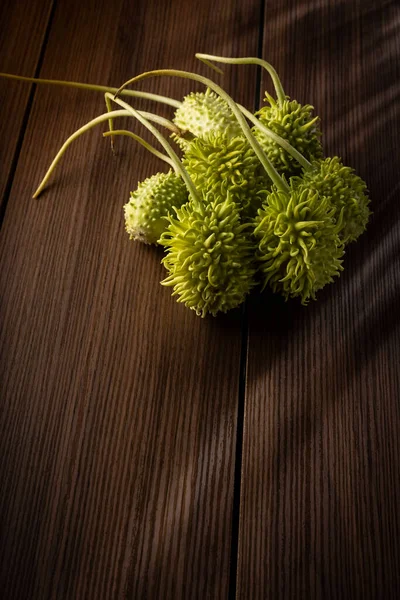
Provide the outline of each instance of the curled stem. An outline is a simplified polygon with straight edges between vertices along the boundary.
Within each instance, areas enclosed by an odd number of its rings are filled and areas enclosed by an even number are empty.
[[[115,118],[125,116],[132,116],[131,111],[126,109],[108,112],[97,117],[86,124],[73,133],[64,143],[51,164],[42,181],[32,197],[36,199],[43,190],[55,168],[70,144],[81,135],[97,125],[105,121],[109,121]],[[158,123],[168,127],[174,131],[176,131],[176,126],[166,119],[146,112],[139,112],[139,114],[144,114],[146,119],[151,119]],[[124,105],[130,108],[128,104],[124,103]],[[109,132],[112,136],[113,131]],[[110,94],[111,100],[113,96]]]
[[[115,93],[118,88],[101,85],[70,81],[47,79],[28,77],[4,73],[0,72],[0,77],[15,80],[28,82],[38,84],[47,84],[65,87],[69,87],[89,90],[93,91]],[[129,90],[125,90],[122,95],[164,103],[175,108],[180,108],[181,102],[168,97],[152,93]]]
[[[185,168],[182,164],[179,158],[171,146],[165,138],[149,121],[142,113],[136,110],[131,106],[118,98],[114,98],[110,93],[109,97],[122,107],[147,128],[156,138],[166,151],[169,156],[174,163],[176,168],[176,172],[179,173],[186,185],[191,196],[200,203],[200,198],[198,192]]]
[[[268,175],[277,188],[285,192],[289,190],[288,186],[273,166],[257,141],[254,137],[248,124],[238,107],[231,97],[219,86],[211,80],[200,75],[184,71],[177,70],[163,69],[143,73],[131,79],[122,85],[116,93],[115,98],[124,90],[127,85],[152,76],[162,76],[167,75],[185,78],[200,82],[211,89],[223,98],[227,103],[238,121],[243,133],[256,154]]]
[[[109,120],[112,114],[112,118],[124,116],[130,116],[127,110],[117,110],[110,113],[108,112],[95,118],[74,132],[64,143],[58,152],[51,164],[42,181],[32,197],[37,198],[44,188],[56,166],[71,143],[81,135],[97,125],[101,123]]]
[[[112,131],[104,132],[102,137],[108,137],[114,135],[128,136],[136,141],[146,148],[150,152],[160,159],[168,164],[177,172],[176,166],[172,159],[167,156],[155,148],[149,143],[139,136],[128,130],[114,130]]]
[[[266,61],[256,57],[232,58],[199,53],[194,56],[209,66],[211,66],[210,60],[226,64],[254,64],[263,67],[270,75],[273,82],[278,101],[281,105],[286,99],[286,95],[284,91],[279,77],[276,71],[272,65]]]
[[[100,85],[69,81],[46,79],[20,76],[4,73],[0,73],[0,77],[34,83],[55,85],[89,90],[103,92],[113,93],[117,92],[117,88]],[[294,157],[305,168],[311,164],[296,150],[289,143],[256,120],[254,116],[250,117],[250,113],[242,106],[238,105],[240,109],[257,127]],[[124,89],[121,93],[122,95],[150,100],[178,108],[182,105],[182,102],[162,95]],[[195,55],[211,68],[221,74],[224,72],[213,64],[205,57],[209,55],[199,54]],[[111,102],[109,98],[106,98],[107,109],[111,112]],[[109,122],[110,131],[113,131],[112,118]],[[244,60],[248,59],[230,59],[230,61]]]

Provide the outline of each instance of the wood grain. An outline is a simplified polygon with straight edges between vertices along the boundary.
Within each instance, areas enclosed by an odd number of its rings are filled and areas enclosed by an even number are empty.
[[[51,14],[53,2],[49,0],[42,0],[35,2],[24,0],[18,3],[5,0],[0,4],[0,21],[1,25],[0,42],[0,72],[6,72],[34,76],[39,60]],[[0,78],[0,191],[0,209],[8,194],[10,173],[16,164],[20,138],[23,134],[24,119],[28,114],[32,95],[31,86]]]
[[[302,102],[312,102],[322,119],[326,154],[338,154],[368,182],[374,214],[366,234],[348,249],[340,281],[320,292],[318,301],[304,308],[294,301],[286,302],[268,292],[249,303],[249,332],[241,497],[238,579],[238,597],[282,599],[394,599],[400,597],[400,517],[399,439],[400,289],[400,201],[398,173],[400,111],[399,102],[400,10],[396,2],[266,2],[263,55],[276,66],[288,94]]]
[[[2,490],[0,501],[0,588],[7,598],[225,598],[228,593],[241,331],[240,310],[219,319],[200,319],[175,301],[159,283],[163,275],[160,251],[130,242],[124,230],[122,207],[135,183],[161,168],[157,161],[125,139],[118,140],[116,159],[98,130],[74,143],[45,193],[35,202],[30,197],[54,154],[69,134],[104,109],[102,97],[84,91],[37,88],[1,233],[1,283],[2,293],[0,463]],[[244,55],[257,53],[260,8],[257,2],[207,1],[200,3],[106,2],[58,0],[41,73],[43,77],[63,78],[117,85],[142,70],[163,66],[195,68],[194,52],[199,50]],[[225,83],[240,101],[252,105],[256,86],[233,69]],[[181,97],[186,86],[175,80],[154,80],[146,87]]]
[[[160,169],[160,164],[126,139],[118,139],[116,158],[98,129],[72,145],[42,198],[33,202],[30,197],[53,156],[69,134],[104,109],[102,96],[83,91],[38,87],[33,97],[27,84],[1,85],[2,113],[13,117],[1,119],[2,171],[0,196],[9,195],[0,241],[1,332],[0,337],[0,589],[7,600],[55,598],[226,598],[235,591],[228,578],[237,571],[237,598],[390,600],[400,597],[399,499],[400,356],[399,295],[400,288],[398,171],[400,12],[395,0],[336,2],[330,0],[266,2],[261,22],[262,1],[192,2],[57,0],[52,18],[50,2],[1,4],[0,69],[31,75],[38,67],[42,76],[117,85],[138,72],[160,67],[189,68],[210,75],[193,57],[195,51],[244,56],[257,54],[260,33],[264,39],[262,55],[276,66],[287,92],[300,101],[313,103],[322,119],[326,152],[341,155],[368,182],[374,214],[366,234],[347,250],[342,278],[319,294],[318,301],[305,308],[268,293],[249,299],[246,320],[239,310],[218,319],[201,319],[175,302],[160,284],[162,251],[130,242],[124,230],[122,207],[136,183]],[[252,107],[257,86],[254,67],[227,67],[223,85],[241,102]],[[179,98],[196,85],[176,79],[146,81],[143,88]],[[240,414],[240,356],[248,343],[243,432]],[[235,480],[243,436],[241,481]],[[240,507],[234,506],[234,486],[240,484]],[[260,89],[272,88],[264,75]]]

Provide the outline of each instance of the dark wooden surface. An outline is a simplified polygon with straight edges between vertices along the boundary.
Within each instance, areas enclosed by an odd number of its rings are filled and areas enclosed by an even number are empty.
[[[40,69],[42,52],[49,29],[52,12],[52,4],[51,0],[30,3],[28,10],[20,10],[22,5],[6,0],[0,4],[0,21],[1,25],[0,40],[1,71],[11,73],[23,73],[27,76],[37,76]],[[0,163],[1,167],[0,190],[0,209],[3,213],[6,197],[8,197],[19,152],[33,95],[29,84],[20,85],[17,81],[0,81],[0,104],[1,108],[0,131]]]
[[[41,199],[32,201],[32,193],[60,145],[75,129],[104,110],[101,94],[1,81],[1,190],[4,210],[0,246],[1,307],[0,502],[0,590],[6,599],[228,598],[337,599],[394,599],[400,597],[399,457],[400,397],[400,189],[398,184],[400,115],[400,12],[395,1],[316,2],[240,0],[99,3],[82,0],[4,3],[1,9],[0,71],[115,85],[142,71],[160,67],[187,68],[211,74],[194,60],[194,51],[240,56],[261,54],[277,67],[288,95],[314,104],[322,120],[327,153],[339,154],[368,182],[374,214],[366,234],[347,251],[341,279],[321,292],[317,301],[304,308],[269,293],[251,296],[244,309],[204,321],[174,301],[160,282],[162,252],[130,242],[124,230],[122,207],[136,183],[160,169],[159,162],[129,140],[118,138],[116,158],[98,129],[81,138],[69,150]],[[223,85],[251,109],[269,83],[254,67],[227,67]],[[148,80],[143,88],[181,98],[194,85],[175,79]]]
[[[322,120],[327,155],[338,154],[368,182],[374,214],[366,234],[347,250],[341,280],[320,292],[318,302],[305,308],[269,294],[250,300],[248,359],[243,454],[238,586],[240,598],[304,599],[309,598],[400,598],[400,463],[399,422],[400,406],[400,205],[399,169],[400,95],[400,47],[399,10],[390,2],[315,3],[315,7],[287,0],[269,8],[265,14],[263,55],[269,57],[286,83],[286,92],[315,105]]]

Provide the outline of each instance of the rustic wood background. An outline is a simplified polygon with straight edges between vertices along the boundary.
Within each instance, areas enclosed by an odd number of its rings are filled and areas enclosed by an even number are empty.
[[[128,139],[118,138],[116,158],[98,129],[75,141],[40,200],[30,198],[58,148],[74,130],[104,110],[102,94],[0,80],[1,241],[0,590],[5,599],[235,598],[246,599],[394,599],[400,597],[400,435],[400,193],[399,178],[400,88],[400,12],[397,0],[204,0],[136,1],[55,0],[5,1],[0,6],[0,70],[30,76],[77,80],[116,86],[140,71],[164,67],[211,72],[193,58],[196,51],[236,56],[259,55],[274,63],[290,96],[314,104],[321,117],[327,154],[339,154],[368,182],[374,214],[366,234],[346,252],[345,270],[338,282],[322,291],[317,302],[305,308],[268,293],[252,295],[244,308],[221,317],[202,319],[175,302],[160,284],[162,251],[130,242],[124,230],[122,207],[136,183],[160,169],[158,161]],[[254,109],[271,83],[256,67],[227,67],[223,84],[237,100]],[[180,98],[194,86],[177,79],[148,80],[142,88]]]

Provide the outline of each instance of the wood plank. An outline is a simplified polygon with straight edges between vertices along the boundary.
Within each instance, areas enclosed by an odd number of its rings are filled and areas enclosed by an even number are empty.
[[[5,0],[0,5],[0,21],[1,25],[0,46],[0,71],[34,76],[45,37],[46,29],[50,17],[53,2],[49,0],[42,0],[35,2],[22,1],[18,3]],[[0,78],[0,105],[1,109],[0,118],[0,206],[1,208],[16,154],[25,116],[31,93],[31,86]]]
[[[3,329],[1,335],[1,383],[3,396],[0,428],[2,493],[0,499],[1,538],[0,565],[1,587],[7,598],[225,598],[228,592],[241,328],[240,310],[221,318],[201,320],[170,297],[170,291],[158,285],[163,276],[160,251],[130,242],[124,230],[122,207],[136,183],[157,171],[161,164],[126,139],[118,139],[118,156],[114,159],[100,131],[84,136],[72,146],[46,192],[35,202],[30,197],[58,148],[70,133],[104,110],[102,97],[89,92],[38,86],[1,234],[1,272]],[[256,54],[260,7],[256,0],[241,3],[210,0],[194,5],[181,1],[161,4],[155,0],[133,3],[59,0],[40,76],[118,85],[135,73],[157,67],[198,68],[193,52],[210,50],[224,54]],[[254,77],[246,80],[246,72],[232,69],[224,84],[238,100],[251,106],[255,92]],[[153,80],[144,87],[180,97],[191,86],[175,80]]]
[[[305,599],[392,599],[400,597],[399,461],[400,455],[399,433],[400,291],[399,229],[400,207],[398,173],[400,15],[397,2],[327,2],[303,3],[287,0],[266,3],[263,56],[275,65],[289,94],[302,102],[312,102],[322,119],[327,155],[338,154],[368,182],[374,214],[366,234],[346,251],[345,269],[338,282],[324,289],[315,303],[303,308],[295,301],[286,302],[268,292],[250,302],[248,361],[243,454],[238,580],[238,598]]]

